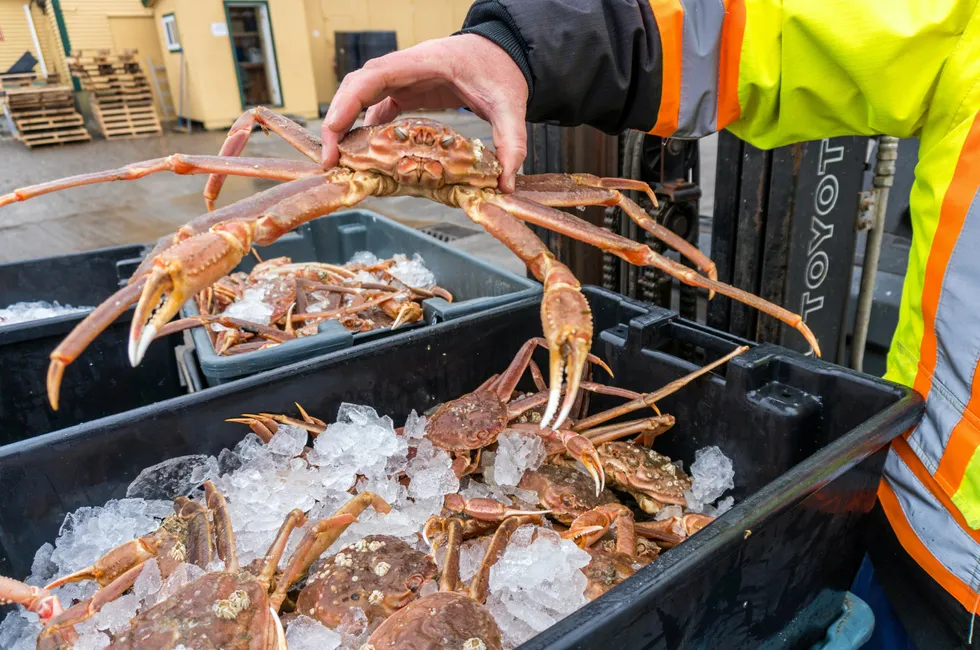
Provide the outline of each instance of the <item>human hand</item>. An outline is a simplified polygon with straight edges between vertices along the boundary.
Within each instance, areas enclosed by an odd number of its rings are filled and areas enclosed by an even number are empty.
[[[464,34],[424,42],[410,48],[370,60],[363,68],[347,75],[336,93],[321,127],[324,167],[336,166],[338,159],[337,144],[353,125],[362,110],[367,109],[365,125],[375,125],[392,121],[403,111],[426,109],[468,108],[481,118],[491,123],[496,154],[504,169],[498,183],[504,192],[514,191],[515,177],[526,155],[525,111],[528,98],[528,88],[523,73],[506,52],[490,40],[475,34]]]

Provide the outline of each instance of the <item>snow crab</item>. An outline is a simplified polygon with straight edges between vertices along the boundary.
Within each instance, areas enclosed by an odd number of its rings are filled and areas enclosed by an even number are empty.
[[[318,334],[318,324],[326,320],[337,320],[349,331],[364,332],[382,328],[394,328],[421,320],[423,313],[420,301],[437,296],[451,302],[453,297],[446,289],[437,286],[427,289],[405,285],[388,270],[397,262],[394,258],[369,265],[357,264],[341,266],[316,262],[294,264],[290,258],[281,257],[259,262],[250,273],[238,272],[222,277],[214,285],[195,295],[199,315],[170,322],[157,333],[157,338],[191,327],[214,324],[222,325],[220,331],[206,330],[217,354],[227,356],[272,347],[293,339]],[[262,301],[271,311],[267,325],[244,318],[237,318],[228,311],[233,304],[244,299],[248,289],[264,291]],[[383,277],[387,282],[357,281],[359,270]]]
[[[482,650],[502,650],[501,632],[496,622],[484,604],[488,595],[490,569],[504,551],[511,534],[522,524],[519,518],[511,517],[503,521],[494,534],[481,563],[468,587],[461,585],[459,576],[460,546],[463,540],[463,522],[453,517],[447,521],[447,551],[443,569],[439,582],[439,591],[425,595],[392,614],[370,635],[367,646],[378,650],[392,648],[414,648]]]
[[[47,381],[49,400],[56,410],[63,371],[107,325],[136,303],[128,345],[131,362],[138,365],[155,336],[189,299],[234,269],[254,245],[267,245],[298,226],[342,208],[350,207],[370,196],[416,196],[457,208],[510,248],[545,286],[541,309],[543,331],[550,353],[550,394],[542,425],[560,426],[574,404],[593,334],[590,308],[573,273],[550,252],[524,221],[597,246],[635,265],[655,267],[689,285],[726,295],[774,317],[801,332],[817,356],[820,352],[815,337],[799,315],[746,292],[718,281],[713,261],[653,219],[619,190],[642,190],[656,204],[656,194],[647,184],[633,180],[557,174],[519,176],[514,194],[497,190],[501,166],[493,153],[478,140],[469,140],[445,125],[429,119],[405,117],[383,125],[355,128],[339,143],[339,166],[326,170],[320,165],[322,145],[319,139],[294,122],[263,107],[248,110],[234,123],[218,156],[175,155],[25,187],[0,196],[0,206],[77,186],[120,180],[135,180],[154,173],[210,174],[204,193],[209,212],[160,240],[125,286],[100,305],[52,352]],[[618,205],[635,223],[691,260],[702,273],[654,252],[649,246],[616,235],[555,207]],[[279,136],[311,160],[239,158],[256,124]],[[285,183],[217,210],[213,206],[227,175],[267,178]],[[560,386],[565,375],[568,379],[564,402],[560,404]]]
[[[437,567],[431,557],[414,549],[407,543],[395,537],[383,535],[371,535],[345,547],[332,556],[318,560],[311,568],[309,575],[296,601],[296,612],[315,619],[330,628],[337,628],[351,607],[360,607],[368,618],[368,625],[386,618],[417,598],[422,585],[436,577]]]
[[[134,616],[128,629],[115,637],[108,647],[112,650],[146,649],[161,650],[204,645],[232,650],[288,650],[278,612],[289,588],[309,568],[308,557],[322,544],[330,545],[369,505],[386,512],[389,506],[373,494],[363,492],[339,509],[333,516],[318,521],[309,528],[281,575],[275,575],[293,529],[307,523],[302,510],[290,511],[256,571],[239,567],[234,537],[223,496],[209,482],[205,483],[206,509],[195,510],[192,517],[177,514],[193,534],[185,538],[189,541],[199,536],[204,548],[215,548],[226,568],[208,572],[179,589],[172,596]],[[115,548],[90,568],[58,580],[43,589],[0,577],[0,599],[19,604],[38,614],[45,626],[37,640],[38,650],[71,650],[77,637],[73,626],[95,615],[106,604],[132,588],[146,561],[153,557],[164,559],[160,552],[168,548],[171,560],[179,562],[180,536],[171,531],[180,528],[170,521],[161,535],[141,538]],[[66,582],[89,579],[97,580],[102,588],[91,598],[65,609],[49,589]],[[154,544],[157,537],[171,543]],[[207,555],[198,555],[194,560],[202,562]]]

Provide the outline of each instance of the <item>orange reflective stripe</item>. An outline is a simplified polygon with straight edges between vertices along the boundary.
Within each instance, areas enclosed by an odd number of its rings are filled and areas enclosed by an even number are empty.
[[[892,448],[899,456],[916,477],[943,506],[963,530],[980,544],[980,531],[971,529],[960,511],[951,500],[948,495],[931,475],[904,438],[900,437],[893,440]]]
[[[976,449],[980,442],[980,432],[978,428],[980,422],[974,412],[980,411],[980,372],[975,372],[971,389],[971,396],[962,417],[952,431],[935,474],[936,479],[951,495],[956,493],[962,482],[967,466],[971,460]]]
[[[679,118],[683,45],[684,10],[680,0],[649,0],[660,34],[662,49],[662,63],[663,71],[661,100],[656,124],[649,133],[663,137],[669,137],[677,131]]]
[[[717,124],[715,128],[719,131],[740,117],[740,106],[738,94],[739,66],[746,18],[744,0],[724,0],[726,14],[722,32],[720,55]]]
[[[928,397],[936,364],[937,348],[935,329],[935,318],[946,269],[964,222],[968,210],[976,192],[980,171],[980,139],[980,113],[974,120],[963,147],[951,182],[943,200],[939,221],[927,263],[922,300],[922,311],[924,327],[918,370],[913,386],[923,397]],[[976,155],[966,156],[964,152],[971,152]]]
[[[878,497],[884,511],[897,537],[905,550],[916,562],[921,567],[968,611],[973,611],[976,604],[977,594],[941,564],[931,553],[908,523],[896,496],[884,478],[879,484]]]

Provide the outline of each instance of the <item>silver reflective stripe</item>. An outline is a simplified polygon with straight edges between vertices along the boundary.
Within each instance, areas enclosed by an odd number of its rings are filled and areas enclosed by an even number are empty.
[[[978,571],[980,567],[980,545],[959,524],[945,508],[918,479],[894,450],[889,449],[883,474],[893,490],[909,524],[919,539],[928,550],[945,568],[976,592],[980,586]]]
[[[683,46],[681,79],[677,137],[702,137],[716,132],[721,37],[725,16],[725,8],[722,0],[683,0],[684,15]]]
[[[953,429],[961,419],[972,392],[972,385],[980,354],[980,310],[976,289],[980,279],[980,191],[978,191],[967,211],[964,223],[954,246],[943,280],[935,321],[935,329],[937,349],[935,370],[927,402],[926,417],[909,438],[909,444],[931,474],[935,474]]]

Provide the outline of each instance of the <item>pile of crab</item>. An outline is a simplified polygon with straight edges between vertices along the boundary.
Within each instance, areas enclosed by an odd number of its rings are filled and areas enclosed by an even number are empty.
[[[410,258],[399,253],[387,259],[380,259],[369,251],[358,252],[344,265],[315,262],[294,262],[287,256],[263,261],[252,249],[259,262],[250,273],[234,272],[223,277],[195,297],[198,315],[174,321],[161,330],[159,336],[204,324],[216,353],[221,356],[237,355],[277,346],[287,341],[317,334],[320,323],[336,321],[349,331],[357,333],[386,328],[392,329],[421,320],[423,316],[422,301],[436,296],[452,302],[452,295],[444,288],[437,286],[435,277],[418,254]]]
[[[230,418],[252,429],[232,451],[171,459],[141,472],[124,498],[69,514],[56,541],[39,549],[27,584],[0,577],[0,599],[22,605],[0,624],[0,647],[91,650],[98,648],[356,650],[411,647],[495,650],[515,647],[595,599],[707,525],[732,502],[731,496],[713,505],[734,483],[731,462],[716,448],[699,451],[688,471],[650,446],[675,423],[672,416],[658,412],[656,402],[745,349],[737,351],[654,392],[643,394],[594,382],[588,365],[583,390],[625,400],[611,409],[588,415],[587,398],[581,397],[560,429],[539,426],[549,393],[531,354],[544,340],[528,340],[507,369],[472,392],[419,416],[413,412],[401,428],[369,407],[345,404],[330,426],[298,407],[298,417],[263,412]],[[537,389],[527,394],[515,389],[528,371]]]

